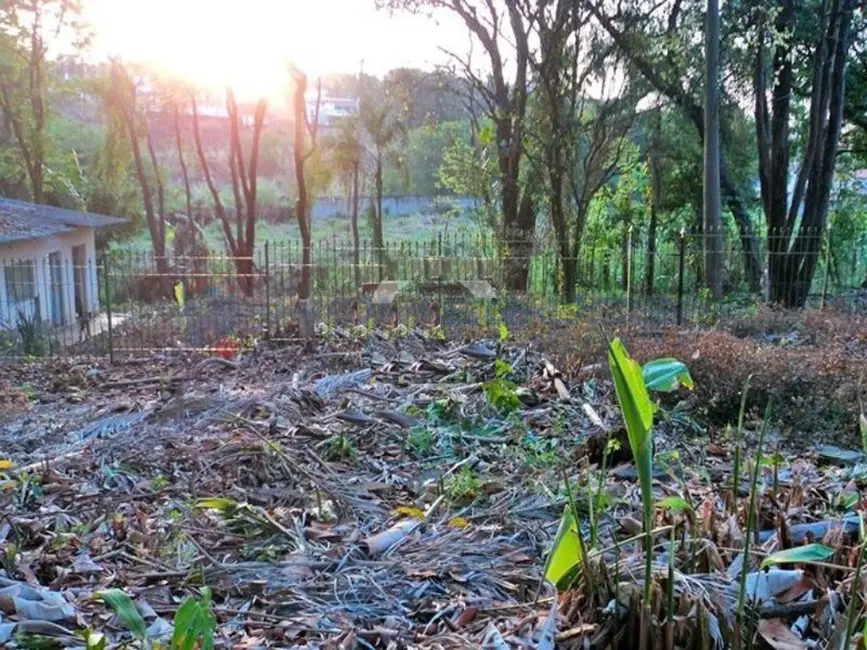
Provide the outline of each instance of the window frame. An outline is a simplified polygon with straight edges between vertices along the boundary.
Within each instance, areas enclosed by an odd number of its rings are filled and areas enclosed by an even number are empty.
[[[38,294],[36,284],[36,264],[34,260],[23,260],[4,265],[4,281],[8,304],[14,306],[21,305],[35,300]]]

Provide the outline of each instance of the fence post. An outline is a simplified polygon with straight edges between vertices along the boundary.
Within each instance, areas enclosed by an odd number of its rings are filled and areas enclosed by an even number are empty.
[[[109,363],[114,365],[115,361],[113,339],[112,309],[111,300],[111,292],[109,266],[110,254],[106,253],[103,264],[103,270],[105,290],[106,314],[107,318],[108,338],[108,343]]]
[[[830,258],[831,236],[831,224],[829,223],[827,231],[827,239],[825,247],[825,254],[823,278],[822,290],[821,297],[820,310],[824,310],[826,305],[829,277]]]
[[[685,270],[685,259],[686,245],[685,232],[682,228],[680,232],[678,263],[679,264],[678,273],[677,302],[677,314],[676,319],[677,325],[682,325],[683,317],[684,280]]]
[[[632,294],[633,272],[633,238],[634,232],[633,227],[630,223],[627,234],[627,266],[626,289],[627,325],[632,311]]]
[[[265,330],[266,334],[266,338],[271,338],[271,306],[270,283],[270,267],[269,246],[269,242],[266,240],[264,252],[265,258],[264,262],[265,272],[265,287],[266,309],[266,326]]]

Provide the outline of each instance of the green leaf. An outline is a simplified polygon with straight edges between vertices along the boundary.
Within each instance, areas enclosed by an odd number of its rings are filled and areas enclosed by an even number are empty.
[[[547,559],[544,575],[546,580],[561,589],[568,587],[569,583],[573,582],[582,561],[581,544],[578,535],[578,528],[571,508],[567,505],[564,510],[555,540]]]
[[[495,364],[495,378],[507,378],[512,374],[514,370],[511,364],[505,361],[500,359],[496,359]]]
[[[647,390],[666,392],[671,392],[675,390],[682,384],[689,389],[694,389],[694,383],[685,364],[673,358],[665,358],[648,362],[642,369],[642,374]]]
[[[629,356],[619,338],[613,340],[609,346],[609,364],[614,380],[618,400],[627,430],[630,445],[636,460],[637,468],[640,478],[644,471],[647,477],[651,476],[652,453],[650,432],[653,418],[653,407],[647,391],[639,364]]]
[[[645,574],[650,575],[652,571],[652,541],[650,531],[652,527],[653,509],[652,473],[653,459],[652,439],[653,407],[648,394],[640,365],[630,357],[619,338],[609,342],[609,353],[608,358],[618,400],[627,431],[629,443],[634,457],[642,495],[645,565]],[[650,588],[652,581],[644,580],[644,603],[650,603]]]
[[[692,507],[683,497],[677,496],[670,496],[660,500],[657,504],[657,506],[663,509],[675,512],[680,512],[691,511]]]
[[[836,549],[820,544],[814,543],[779,551],[765,558],[762,564],[763,568],[770,565],[788,563],[808,563],[822,561],[833,555]]]
[[[180,281],[176,281],[173,288],[174,298],[178,306],[183,310],[185,303],[185,295],[184,284]]]
[[[224,513],[234,511],[239,506],[238,502],[232,499],[223,497],[201,498],[196,503],[196,507],[203,509],[214,509]]]
[[[483,384],[482,388],[488,402],[491,406],[498,410],[507,412],[520,408],[521,402],[516,391],[517,385],[510,381],[502,378],[496,378]]]
[[[143,618],[139,613],[132,600],[123,590],[117,589],[110,589],[98,593],[98,598],[102,599],[120,618],[136,639],[143,641],[147,641],[147,627]]]
[[[211,650],[214,646],[214,631],[216,627],[216,620],[211,610],[211,593],[209,587],[203,587],[201,591],[202,595],[200,600],[190,597],[186,598],[175,615],[171,646],[173,650],[194,650],[201,638],[200,650]]]
[[[498,329],[499,338],[500,342],[506,342],[509,336],[509,331],[505,323],[501,322],[497,325]]]
[[[107,638],[101,633],[92,632],[88,635],[86,640],[87,650],[105,650],[107,643]]]

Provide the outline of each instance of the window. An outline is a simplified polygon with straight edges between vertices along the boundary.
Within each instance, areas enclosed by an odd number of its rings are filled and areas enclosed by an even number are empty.
[[[9,303],[13,304],[34,299],[36,295],[35,268],[33,261],[15,263],[5,267],[5,276],[6,290]]]

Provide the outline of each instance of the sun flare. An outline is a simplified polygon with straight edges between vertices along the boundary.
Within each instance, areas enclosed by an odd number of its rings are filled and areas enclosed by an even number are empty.
[[[376,72],[400,65],[424,65],[436,52],[436,45],[426,46],[429,25],[423,17],[396,17],[375,11],[372,0],[180,0],[86,0],[85,16],[97,36],[96,44],[100,54],[153,64],[164,71],[220,93],[230,85],[241,99],[250,101],[262,96],[273,102],[285,102],[289,84],[289,66],[296,65],[313,78],[328,72],[356,72],[364,59],[365,70]]]

